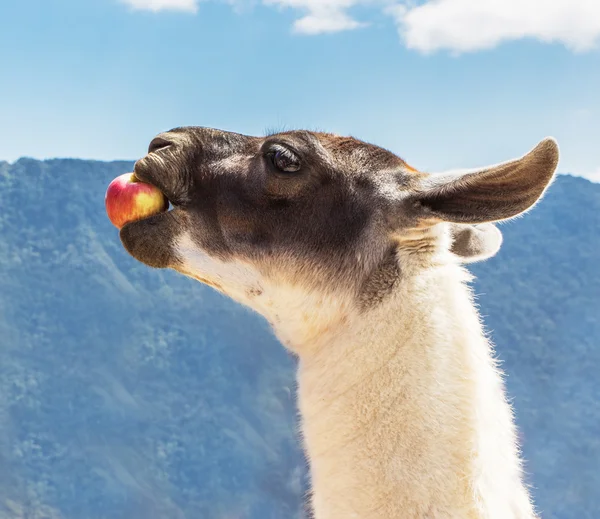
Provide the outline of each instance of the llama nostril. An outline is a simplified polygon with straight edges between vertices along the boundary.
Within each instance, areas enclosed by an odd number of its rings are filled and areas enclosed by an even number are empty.
[[[148,153],[151,153],[167,147],[173,144],[172,142],[164,138],[160,137],[155,137],[151,142],[148,149]]]

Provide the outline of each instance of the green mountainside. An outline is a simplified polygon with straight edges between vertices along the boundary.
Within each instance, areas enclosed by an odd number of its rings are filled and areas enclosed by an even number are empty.
[[[276,341],[263,320],[207,288],[171,272],[150,270],[127,256],[104,213],[103,198],[108,181],[133,167],[127,162],[21,159],[14,164],[0,163],[0,519],[301,519],[306,484],[305,463],[298,446],[294,393],[294,360]],[[600,186],[579,178],[560,175],[543,202],[527,216],[502,226],[506,241],[498,257],[472,267],[479,304],[507,374],[507,384],[514,401],[535,500],[545,519],[597,519],[600,515],[600,327]]]

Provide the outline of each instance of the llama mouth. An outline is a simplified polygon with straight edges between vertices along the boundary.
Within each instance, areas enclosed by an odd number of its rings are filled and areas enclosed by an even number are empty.
[[[170,167],[168,162],[152,153],[137,161],[135,164],[133,172],[136,178],[140,181],[151,185],[159,189],[168,200],[170,205],[174,207],[182,204],[184,200],[184,191],[182,183],[180,180],[181,176],[175,168]]]
[[[122,243],[128,253],[139,261],[151,267],[158,268],[167,268],[174,264],[173,242],[181,232],[182,220],[180,210],[174,209],[169,211],[162,212],[137,221],[131,222],[122,227],[119,234]]]
[[[172,205],[173,207],[173,203],[171,198],[157,182],[153,181],[153,179],[149,178],[148,175],[142,174],[138,171],[134,169],[133,174],[135,181],[141,183],[150,185],[159,190],[167,200],[169,204],[169,208],[170,210]]]

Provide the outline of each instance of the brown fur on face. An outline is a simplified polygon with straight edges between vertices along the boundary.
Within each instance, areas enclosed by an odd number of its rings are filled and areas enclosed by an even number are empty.
[[[260,277],[320,290],[372,291],[368,279],[381,279],[378,269],[395,272],[386,267],[395,250],[404,248],[417,255],[430,257],[442,248],[450,249],[449,242],[439,238],[445,235],[456,240],[453,250],[458,256],[483,258],[495,253],[500,244],[495,233],[491,233],[498,246],[490,246],[491,239],[471,239],[469,225],[512,217],[535,203],[552,177],[558,157],[555,141],[547,140],[522,159],[461,176],[436,177],[420,173],[389,151],[353,138],[305,131],[284,132],[264,137],[254,137],[207,128],[189,127],[175,129],[160,135],[151,143],[148,155],[136,163],[135,172],[139,178],[160,188],[175,207],[172,211],[127,225],[120,231],[123,245],[135,258],[153,267],[170,267],[190,275],[185,259],[175,244],[184,235],[194,244],[187,248],[221,263],[251,265]],[[298,158],[298,171],[285,172],[276,167],[272,157],[279,149]],[[460,235],[448,228],[445,232],[433,231],[443,221],[463,223]],[[210,272],[194,272],[193,276],[216,286]],[[387,280],[381,286],[391,286],[393,280]]]
[[[387,150],[354,139],[304,131],[287,132],[260,138],[202,128],[183,128],[159,136],[160,143],[169,144],[150,153],[136,164],[135,173],[140,179],[158,186],[174,204],[174,211],[125,226],[121,233],[123,244],[134,257],[150,266],[178,268],[180,261],[172,247],[175,238],[185,231],[191,234],[199,249],[222,261],[245,260],[271,276],[278,277],[281,264],[286,266],[285,277],[308,277],[317,282],[341,276],[360,276],[392,246],[392,240],[385,238],[383,230],[384,214],[374,209],[389,202],[387,192],[396,192],[416,185],[419,174],[408,168],[402,160]],[[301,170],[295,173],[282,173],[274,167],[268,154],[277,145],[292,150],[301,160]],[[358,243],[364,251],[357,257]]]

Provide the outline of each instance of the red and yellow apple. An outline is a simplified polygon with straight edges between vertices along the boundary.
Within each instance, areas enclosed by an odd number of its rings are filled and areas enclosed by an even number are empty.
[[[128,223],[140,220],[168,210],[169,204],[168,200],[160,190],[153,185],[139,181],[133,173],[126,173],[114,179],[109,185],[105,197],[105,205],[107,214],[111,222],[119,229]]]

